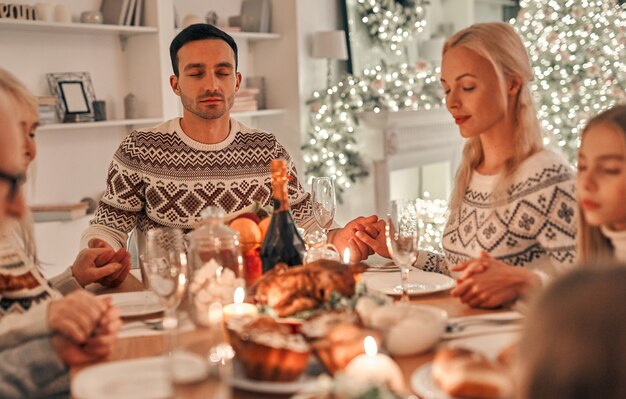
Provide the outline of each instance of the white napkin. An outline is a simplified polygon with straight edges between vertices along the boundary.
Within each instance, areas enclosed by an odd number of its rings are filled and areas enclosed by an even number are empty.
[[[162,335],[166,330],[159,330],[151,328],[148,324],[143,323],[140,321],[130,321],[124,323],[118,333],[118,338],[134,337],[147,336]],[[178,332],[186,332],[195,329],[195,326],[187,314],[180,316],[179,323]]]
[[[515,311],[492,313],[448,319],[447,325],[453,325],[458,322],[462,325],[465,321],[469,323],[459,329],[444,333],[443,339],[451,339],[469,336],[489,334],[504,332],[519,331],[522,327],[522,321],[524,316],[520,313]],[[502,321],[502,324],[489,323],[490,320]],[[481,321],[485,321],[483,324]]]

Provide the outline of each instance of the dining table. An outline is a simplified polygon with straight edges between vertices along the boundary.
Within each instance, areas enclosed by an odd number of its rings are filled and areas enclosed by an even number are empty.
[[[165,341],[162,334],[155,335],[126,337],[118,339],[110,355],[106,358],[96,362],[72,367],[69,373],[72,379],[82,370],[95,364],[163,355],[165,348]],[[506,310],[489,310],[473,308],[461,303],[459,299],[451,296],[449,290],[425,295],[412,296],[410,301],[415,304],[432,306],[444,310],[450,318],[478,315],[488,313],[505,312]],[[189,331],[177,333],[176,343],[199,354],[207,354],[211,346],[211,340],[207,339],[209,332],[207,328],[197,327]],[[419,367],[433,359],[435,352],[435,348],[425,353],[413,356],[393,357],[402,371],[407,389],[411,390],[410,378],[413,372]],[[176,397],[193,399],[198,398],[211,398],[214,394],[216,381],[207,380],[198,383],[177,387]],[[89,286],[89,290],[97,294],[105,294],[141,291],[146,289],[142,283],[131,274],[121,285],[115,288],[108,288],[97,285]],[[275,394],[268,395],[256,392],[249,392],[233,388],[231,398],[236,399],[267,398],[280,396]],[[185,308],[185,302],[180,307]]]

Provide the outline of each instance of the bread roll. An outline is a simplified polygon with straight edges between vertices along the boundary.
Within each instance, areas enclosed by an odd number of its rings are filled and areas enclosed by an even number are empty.
[[[509,378],[502,368],[496,364],[491,362],[483,355],[465,348],[458,347],[454,348],[444,348],[437,353],[433,361],[432,372],[433,379],[438,386],[449,395],[457,397],[481,399],[498,399],[510,397],[512,393],[512,384]]]

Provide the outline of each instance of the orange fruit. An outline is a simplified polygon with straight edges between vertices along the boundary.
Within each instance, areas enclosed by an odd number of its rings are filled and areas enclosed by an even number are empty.
[[[247,247],[252,247],[257,244],[261,242],[262,236],[261,231],[259,227],[255,222],[250,219],[246,218],[236,218],[230,222],[229,226],[233,229],[239,232],[241,242],[244,247],[244,252]]]
[[[258,227],[260,228],[261,234],[261,242],[264,240],[268,230],[271,219],[271,217],[266,217],[259,222]]]

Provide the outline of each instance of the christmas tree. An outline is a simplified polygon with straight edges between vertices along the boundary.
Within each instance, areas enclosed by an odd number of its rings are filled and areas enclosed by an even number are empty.
[[[547,134],[546,143],[558,147],[571,162],[575,162],[580,141],[580,134],[586,120],[612,105],[626,102],[626,9],[616,4],[615,0],[522,0],[520,4],[522,8],[514,24],[523,38],[530,55],[535,76],[531,87],[538,105],[538,115]]]

